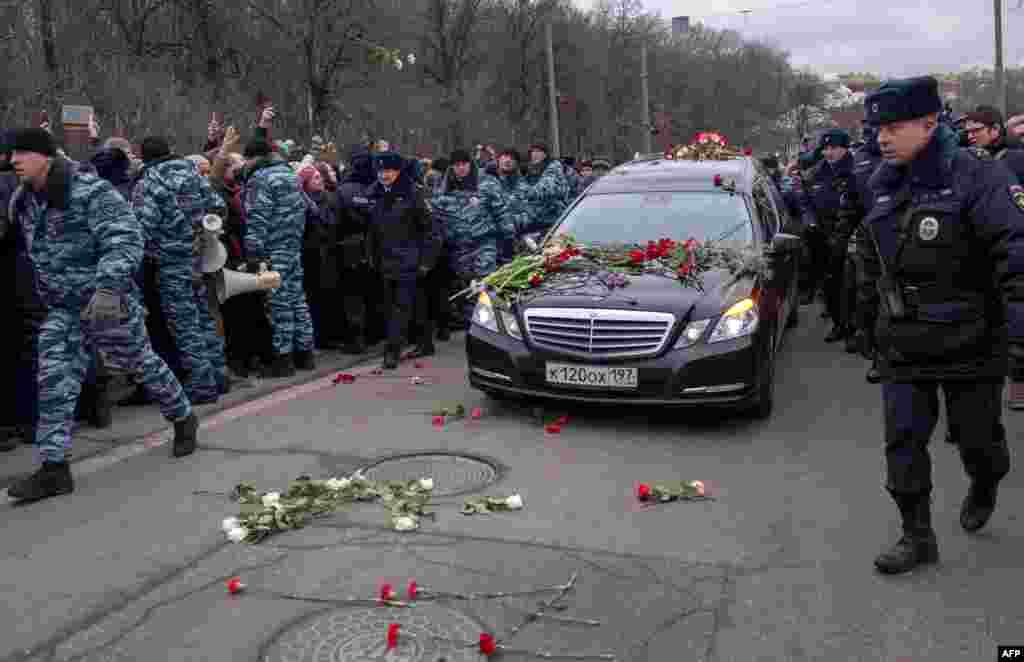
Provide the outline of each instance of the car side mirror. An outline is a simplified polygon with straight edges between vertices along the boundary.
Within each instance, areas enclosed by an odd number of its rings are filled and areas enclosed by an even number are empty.
[[[780,254],[794,252],[800,249],[802,240],[799,236],[780,232],[773,236],[771,244],[770,252]]]

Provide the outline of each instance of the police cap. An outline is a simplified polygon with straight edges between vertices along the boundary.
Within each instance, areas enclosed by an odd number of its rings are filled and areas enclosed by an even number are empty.
[[[821,147],[827,147],[829,146],[850,147],[850,138],[849,134],[846,130],[838,128],[832,128],[823,133],[821,140]]]
[[[875,126],[923,117],[943,110],[942,101],[939,95],[937,80],[932,75],[912,78],[891,80],[883,82],[880,88],[865,98],[866,121]]]

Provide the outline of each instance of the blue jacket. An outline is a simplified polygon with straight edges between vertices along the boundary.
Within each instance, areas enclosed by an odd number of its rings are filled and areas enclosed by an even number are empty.
[[[1001,163],[980,160],[969,150],[958,148],[955,132],[940,124],[925,149],[907,166],[883,164],[869,180],[875,203],[865,222],[880,250],[865,258],[865,269],[875,281],[882,273],[881,257],[889,274],[897,280],[911,319],[895,319],[882,299],[876,333],[883,373],[892,380],[999,378],[1007,374],[1006,341],[1018,346],[1024,345],[1024,190]]]
[[[368,244],[371,260],[382,278],[393,280],[404,280],[415,279],[421,268],[428,270],[434,268],[443,240],[424,198],[407,172],[403,171],[392,187],[388,189],[379,181],[368,188],[367,196],[370,201]]]

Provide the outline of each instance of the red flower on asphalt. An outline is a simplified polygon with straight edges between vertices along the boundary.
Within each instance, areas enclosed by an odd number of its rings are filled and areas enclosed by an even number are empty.
[[[641,265],[645,260],[645,255],[644,251],[640,250],[634,250],[629,253],[630,259],[633,265]]]
[[[409,581],[407,592],[408,592],[408,600],[412,601],[418,598],[418,586],[416,580]]]
[[[546,425],[544,429],[546,433],[553,434],[557,434],[561,432],[561,425],[557,423],[551,423]]]
[[[227,592],[232,595],[240,593],[246,586],[241,582],[240,577],[236,577],[229,578],[225,583]]]
[[[351,384],[355,382],[355,375],[348,373],[340,373],[333,378],[333,383],[336,385],[340,383],[347,384]]]
[[[470,415],[472,419],[478,419],[482,416],[482,412],[480,408],[473,408]]]
[[[556,419],[556,424],[560,426],[565,425],[569,423],[569,417],[565,415],[558,417],[557,421]]]
[[[480,653],[486,656],[494,655],[497,651],[497,644],[494,637],[492,635],[485,633],[480,633],[479,648]]]
[[[435,427],[443,427],[445,421],[445,417],[441,415],[433,416],[432,422]]]
[[[536,287],[540,285],[543,281],[543,277],[539,274],[536,273],[530,276],[529,282],[531,286]]]
[[[640,483],[637,487],[637,498],[641,501],[648,501],[651,497],[651,490],[650,486],[646,484]]]
[[[398,643],[398,637],[400,626],[401,625],[392,623],[388,626],[387,637],[387,649],[391,650],[396,648]]]
[[[395,597],[396,597],[391,584],[389,583],[384,583],[381,585],[380,596],[380,602],[389,602],[394,601]]]

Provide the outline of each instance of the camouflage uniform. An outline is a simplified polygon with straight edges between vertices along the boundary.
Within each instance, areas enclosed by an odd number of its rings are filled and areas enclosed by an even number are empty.
[[[39,335],[39,414],[36,442],[43,461],[61,463],[70,447],[75,406],[94,349],[99,353],[108,368],[141,373],[146,389],[160,404],[161,413],[172,422],[181,422],[191,415],[191,406],[176,378],[164,362],[153,351],[145,330],[144,313],[133,277],[142,260],[143,230],[128,204],[107,181],[78,171],[76,165],[57,157],[52,163],[45,197],[21,187],[11,203],[36,273],[39,293],[48,310]],[[114,327],[82,321],[80,316],[97,289],[111,290],[120,296],[128,317]]]
[[[268,295],[269,313],[273,329],[272,341],[274,354],[279,357],[290,356],[295,352],[311,352],[314,347],[314,336],[311,317],[303,285],[302,249],[306,220],[307,204],[296,175],[288,164],[275,157],[260,160],[251,167],[247,180],[244,203],[247,222],[245,240],[245,252],[250,259],[267,258],[275,271],[281,274],[282,286]]]
[[[561,162],[556,160],[549,160],[541,164],[529,164],[529,174],[521,181],[519,192],[526,205],[527,225],[522,229],[522,233],[546,233],[560,217],[567,205],[568,185]],[[536,172],[542,166],[543,171]]]
[[[223,364],[222,344],[219,358],[212,358],[211,351],[217,347],[208,341],[209,327],[203,325],[201,308],[207,308],[196,304],[195,279],[199,230],[203,216],[211,212],[224,214],[226,209],[223,199],[213,191],[206,179],[201,177],[191,162],[174,156],[170,156],[147,164],[133,195],[133,204],[146,234],[147,243],[158,261],[158,283],[161,305],[170,326],[185,377],[185,386],[192,402],[210,402],[220,397],[224,371],[215,371],[214,364]]]
[[[479,194],[484,215],[489,218],[491,223],[496,230],[498,247],[497,263],[498,267],[512,260],[514,251],[513,247],[520,228],[524,223],[524,205],[516,190],[520,180],[519,175],[505,176],[485,174],[481,179],[479,187]]]

